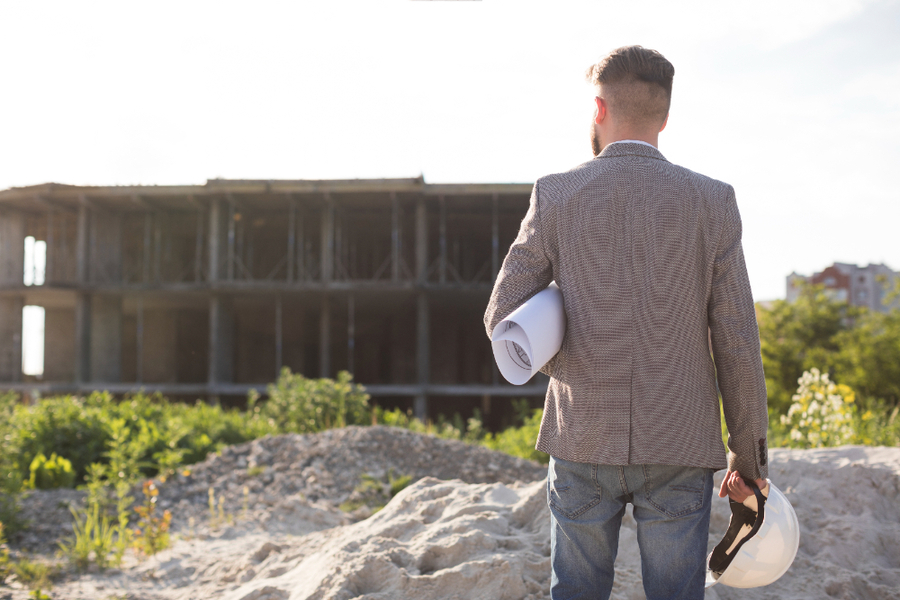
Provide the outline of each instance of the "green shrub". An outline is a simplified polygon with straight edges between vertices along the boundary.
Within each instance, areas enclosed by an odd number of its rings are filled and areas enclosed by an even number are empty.
[[[104,569],[110,565],[109,554],[114,550],[115,536],[115,530],[108,517],[97,503],[90,503],[86,510],[80,511],[70,507],[73,518],[73,536],[58,544],[63,555],[67,556],[76,568],[81,571],[86,571],[91,561],[95,562],[100,569]]]
[[[854,427],[855,435],[851,443],[872,446],[900,446],[900,406],[894,406],[882,400],[870,400],[866,403],[869,408],[863,411],[858,407],[857,412],[854,416]]]
[[[11,540],[17,537],[17,534],[26,529],[30,522],[22,518],[19,503],[20,494],[6,494],[0,491],[0,524],[3,527],[6,538]]]
[[[32,461],[29,468],[30,474],[26,488],[31,489],[39,489],[43,490],[59,488],[69,488],[74,485],[75,475],[70,461],[52,452],[48,459],[43,453],[39,453]]]
[[[536,442],[543,414],[542,409],[534,409],[530,416],[526,417],[522,426],[508,428],[498,433],[489,435],[484,439],[483,444],[492,449],[512,455],[546,464],[549,463],[549,455],[535,449]]]
[[[276,433],[312,433],[336,427],[365,423],[369,420],[368,395],[360,385],[351,383],[352,377],[347,371],[341,371],[336,379],[309,379],[300,374],[294,374],[285,366],[276,383],[267,386],[268,400],[260,405],[256,405],[257,394],[249,398],[253,418],[274,428]]]

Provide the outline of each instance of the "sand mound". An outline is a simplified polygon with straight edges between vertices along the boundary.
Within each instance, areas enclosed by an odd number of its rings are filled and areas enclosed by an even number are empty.
[[[354,522],[327,498],[294,495],[290,504],[258,502],[270,521],[291,525],[266,528],[240,522],[177,541],[170,550],[114,573],[87,575],[57,586],[53,598],[127,598],[131,600],[217,598],[229,600],[421,599],[458,598],[549,599],[549,523],[545,480],[522,476],[517,484],[507,471],[504,481],[490,481],[507,457],[479,448],[385,428],[369,431],[357,429],[258,442],[262,449],[293,446],[304,459],[279,470],[281,455],[272,452],[272,481],[256,494],[276,493],[267,486],[310,490],[308,468],[317,463],[321,490],[350,498],[354,477],[330,469],[353,468],[355,473],[393,468],[397,459],[407,472],[423,464],[453,478],[452,465],[483,482],[423,477],[394,497],[386,507],[369,518]],[[802,543],[794,566],[782,579],[768,587],[742,591],[718,585],[707,592],[706,598],[900,599],[900,448],[844,448],[809,451],[772,450],[770,476],[796,507],[801,526]],[[624,519],[613,599],[643,599],[634,519],[628,513]],[[193,495],[190,486],[220,480],[227,491],[230,474],[217,461],[249,461],[258,450],[237,448],[198,467],[192,476],[199,480],[178,482],[165,494],[175,507]],[[718,542],[728,523],[727,501],[715,498],[709,547]],[[522,473],[541,476],[545,468],[522,461]],[[287,471],[307,478],[302,481],[276,476]],[[490,472],[477,470],[492,462],[499,468]],[[24,592],[16,592],[12,600],[26,597]],[[187,496],[177,498],[176,486]]]

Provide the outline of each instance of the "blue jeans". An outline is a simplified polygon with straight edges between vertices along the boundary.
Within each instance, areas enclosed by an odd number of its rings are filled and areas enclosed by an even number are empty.
[[[573,462],[551,457],[548,472],[548,502],[551,514],[551,596],[553,600],[596,599],[608,600],[612,590],[620,527],[626,504],[631,501],[636,522],[644,590],[648,600],[673,599],[702,599],[704,595],[705,569],[713,482],[712,469],[656,465],[613,466]]]

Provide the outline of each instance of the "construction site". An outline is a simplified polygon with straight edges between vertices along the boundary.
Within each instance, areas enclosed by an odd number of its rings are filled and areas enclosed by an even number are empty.
[[[0,191],[0,390],[12,390],[32,397],[103,390],[119,395],[142,391],[189,401],[199,399],[239,405],[251,388],[263,392],[285,367],[309,377],[332,377],[347,369],[379,405],[409,409],[422,418],[481,410],[488,424],[508,408],[510,398],[529,398],[534,404],[542,400],[548,380],[541,373],[523,386],[506,385],[496,369],[482,319],[495,276],[528,207],[531,184],[427,184],[421,179],[332,180],[209,180],[205,185],[93,187],[47,184]],[[23,368],[24,316],[36,307],[43,310],[42,365],[38,370]]]

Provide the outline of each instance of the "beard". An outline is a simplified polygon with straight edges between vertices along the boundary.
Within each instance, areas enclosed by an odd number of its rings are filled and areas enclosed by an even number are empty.
[[[596,125],[592,118],[590,133],[591,148],[594,156],[599,155],[602,150],[602,146],[598,131]]]

